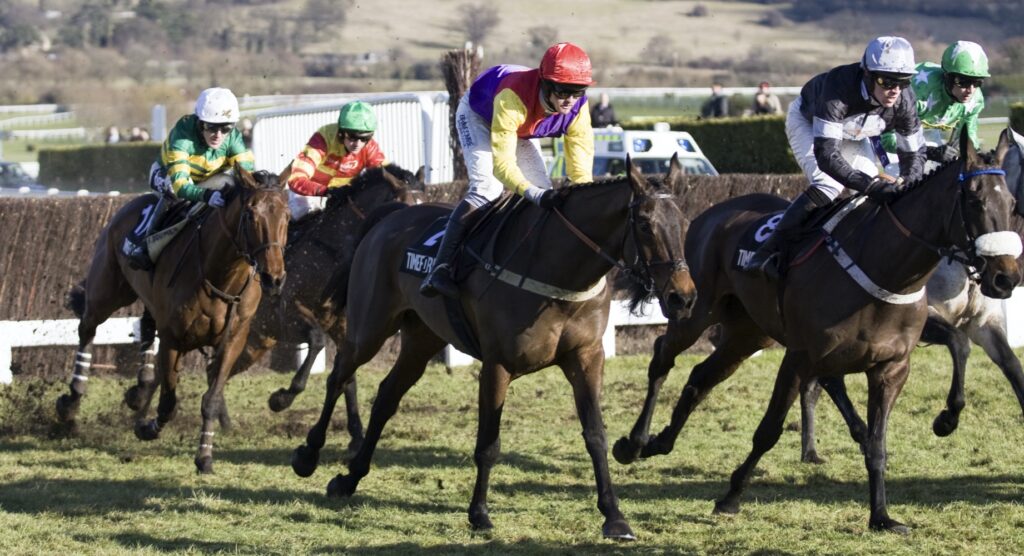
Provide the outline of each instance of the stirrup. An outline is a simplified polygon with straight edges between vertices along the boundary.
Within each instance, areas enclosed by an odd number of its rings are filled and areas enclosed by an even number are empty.
[[[439,294],[452,298],[457,298],[459,294],[459,290],[457,285],[451,276],[451,270],[449,265],[443,263],[433,268],[430,274],[424,278],[419,290],[421,294],[427,297],[435,297]]]

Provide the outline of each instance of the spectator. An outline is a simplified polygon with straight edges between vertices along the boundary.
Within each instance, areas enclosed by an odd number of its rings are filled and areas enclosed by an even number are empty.
[[[143,127],[140,130],[139,141],[149,141],[151,140],[151,136],[147,128]]]
[[[782,114],[782,109],[779,98],[775,94],[770,92],[770,82],[764,81],[759,84],[758,91],[754,96],[754,98],[751,110],[753,115],[767,115]]]
[[[104,141],[108,144],[114,144],[120,141],[119,129],[115,126],[111,126],[107,128],[105,137]]]
[[[244,143],[248,148],[252,148],[252,138],[253,128],[254,124],[250,118],[243,118],[240,123],[240,129]]]
[[[701,116],[705,118],[719,118],[728,116],[728,97],[722,91],[723,85],[719,83],[713,83],[711,88],[712,94],[710,98],[703,105],[701,111]]]
[[[591,111],[591,117],[592,127],[596,128],[619,125],[615,114],[614,109],[610,103],[609,95],[606,93],[601,93],[599,104],[593,107]]]
[[[130,131],[130,134],[128,138],[128,142],[138,142],[146,140],[143,135],[142,129],[138,126],[133,126]]]

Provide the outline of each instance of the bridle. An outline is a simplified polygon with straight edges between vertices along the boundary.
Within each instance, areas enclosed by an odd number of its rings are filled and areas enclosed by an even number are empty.
[[[628,223],[636,252],[636,257],[632,264],[627,265],[622,259],[615,259],[581,231],[566,218],[558,208],[552,210],[571,232],[593,251],[619,270],[621,274],[638,285],[649,296],[668,288],[668,278],[660,290],[651,272],[652,267],[668,266],[672,272],[690,269],[683,257],[674,257],[663,260],[650,260],[644,255],[643,250],[638,243],[638,209],[646,199],[674,202],[674,196],[666,193],[660,193],[649,197],[637,195],[635,191],[631,195],[629,206],[629,219]],[[623,241],[623,252],[627,240],[624,236]]]
[[[953,246],[948,248],[935,245],[923,239],[903,225],[892,211],[887,203],[885,207],[886,211],[898,230],[905,236],[917,242],[943,258],[963,264],[972,280],[979,282],[987,261],[978,252],[978,241],[981,236],[974,236],[967,227],[966,202],[966,183],[972,178],[982,175],[996,175],[1005,176],[1005,171],[998,168],[984,168],[963,172],[959,172],[957,181],[959,192],[947,218],[943,230],[947,237],[963,238],[961,241],[953,240]],[[957,224],[960,230],[955,235],[951,233]],[[960,219],[955,217],[959,213]]]
[[[250,232],[253,219],[252,210],[243,205],[235,232],[231,233],[225,219],[224,210],[217,210],[218,219],[225,234],[230,240],[236,250],[256,272],[262,272],[257,256],[264,251],[272,248],[276,248],[282,251],[283,258],[284,245],[276,241],[272,241],[250,248]],[[245,203],[247,199],[240,201]],[[241,243],[238,238],[242,238]]]

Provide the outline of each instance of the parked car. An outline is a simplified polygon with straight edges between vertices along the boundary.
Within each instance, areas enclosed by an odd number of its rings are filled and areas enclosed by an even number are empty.
[[[40,184],[28,174],[24,170],[20,164],[16,162],[0,162],[0,187],[7,188],[18,189],[22,187],[27,187],[31,190],[45,192],[47,188]]]
[[[655,130],[625,130],[615,127],[594,129],[595,145],[593,174],[595,178],[624,174],[626,157],[630,157],[634,164],[639,165],[643,173],[654,174],[667,172],[672,154],[678,154],[679,160],[686,174],[697,175],[718,175],[717,171],[701,150],[691,135],[686,132]],[[549,174],[555,179],[565,175],[564,164],[563,141],[560,137],[552,142],[553,156]]]

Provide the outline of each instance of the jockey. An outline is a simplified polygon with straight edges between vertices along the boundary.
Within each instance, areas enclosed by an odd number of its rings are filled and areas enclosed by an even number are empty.
[[[989,77],[987,56],[979,44],[968,41],[957,41],[947,47],[942,56],[941,65],[925,62],[916,67],[917,72],[912,81],[912,88],[917,99],[917,111],[924,127],[925,140],[936,145],[925,148],[927,159],[939,163],[951,162],[959,157],[957,143],[954,139],[959,137],[961,129],[965,128],[976,149],[979,145],[977,128],[979,115],[986,106],[981,88],[985,78]],[[881,139],[887,152],[895,152],[896,138],[888,132]]]
[[[225,201],[218,188],[201,187],[196,184],[228,171],[237,163],[250,172],[254,170],[254,155],[244,144],[241,133],[234,127],[239,118],[239,108],[237,99],[229,89],[216,87],[202,91],[196,101],[194,113],[180,118],[162,145],[160,159],[154,163],[150,171],[150,186],[159,197],[155,207],[132,237],[126,239],[122,249],[132,267],[151,270],[152,266],[145,240],[168,207],[171,197],[194,202],[204,202],[211,206],[222,207]]]
[[[323,209],[323,198],[330,188],[346,186],[364,169],[384,166],[386,158],[373,136],[377,126],[377,118],[370,105],[361,101],[354,101],[342,106],[336,123],[325,125],[315,132],[291,164],[291,173],[287,183],[290,190],[299,197],[293,196],[292,209],[294,221],[310,211]]]
[[[915,72],[913,48],[904,38],[883,36],[872,40],[867,46],[861,62],[837,67],[813,78],[802,88],[800,96],[789,106],[786,122],[787,138],[798,162],[812,185],[791,203],[772,234],[743,266],[743,270],[761,272],[770,278],[778,275],[778,249],[781,242],[793,242],[802,224],[814,209],[829,204],[848,187],[883,203],[890,201],[903,183],[921,179],[924,160],[924,142],[910,81]],[[873,156],[873,144],[885,130],[895,130],[900,163],[900,176],[896,180],[879,175]]]
[[[505,64],[489,68],[478,77],[460,101],[456,114],[456,125],[469,177],[468,192],[451,214],[432,272],[425,278],[420,288],[421,294],[432,297],[439,293],[453,298],[458,296],[458,287],[453,278],[450,265],[461,240],[476,215],[483,213],[480,209],[494,202],[506,188],[547,209],[556,208],[561,199],[552,188],[540,150],[531,138],[565,136],[566,174],[572,183],[592,182],[594,139],[586,93],[587,87],[593,83],[591,61],[581,48],[571,43],[559,43],[550,47],[543,56],[539,69]]]

